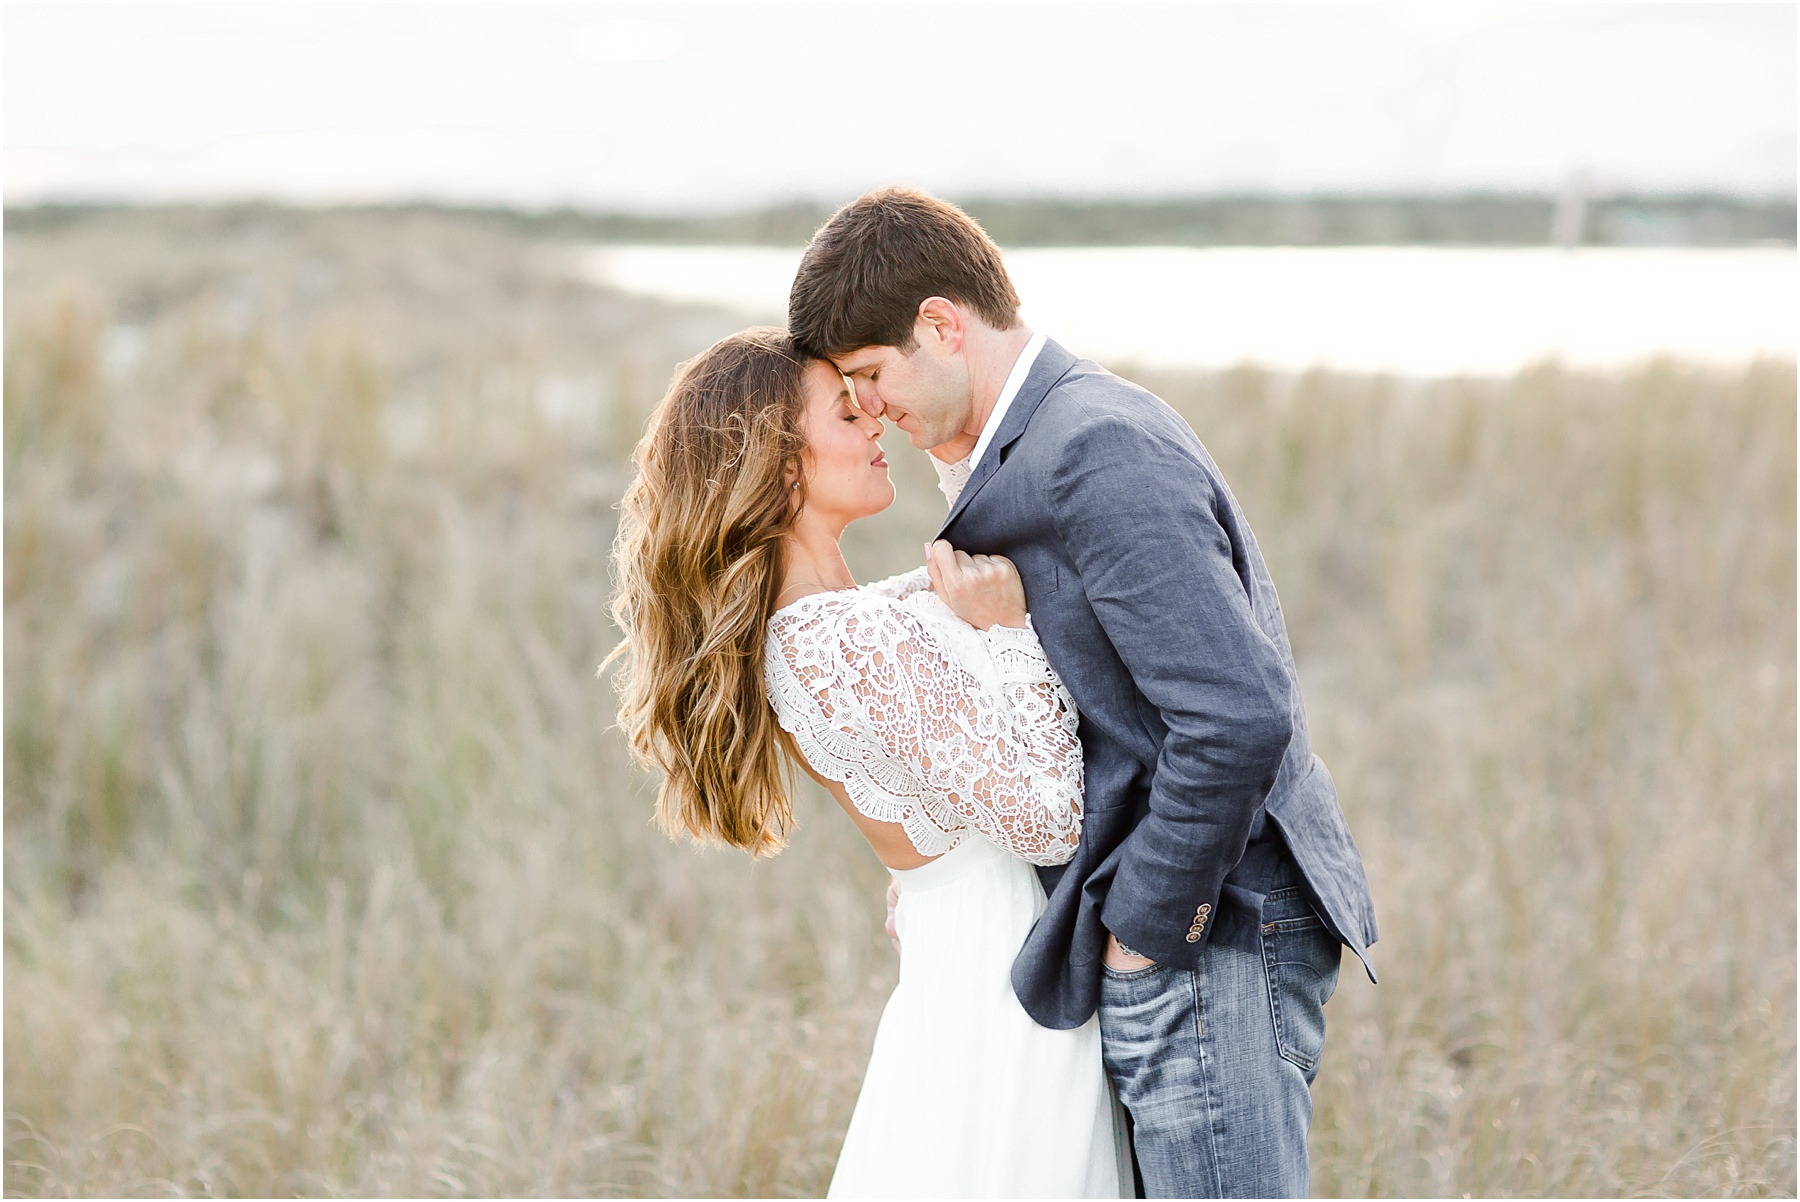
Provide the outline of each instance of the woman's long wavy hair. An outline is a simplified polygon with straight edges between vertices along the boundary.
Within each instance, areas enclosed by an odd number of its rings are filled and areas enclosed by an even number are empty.
[[[767,697],[763,674],[765,630],[781,589],[784,536],[791,530],[806,486],[795,491],[788,476],[802,464],[802,375],[806,360],[781,329],[754,329],[728,337],[681,367],[634,453],[637,476],[626,492],[613,555],[617,586],[612,610],[625,638],[612,655],[628,658],[620,685],[620,720],[635,760],[662,773],[655,815],[670,836],[721,842],[759,856],[780,851],[793,824],[787,743]]]

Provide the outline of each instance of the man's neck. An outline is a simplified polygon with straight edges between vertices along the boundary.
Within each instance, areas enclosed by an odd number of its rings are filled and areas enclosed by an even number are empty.
[[[944,463],[956,463],[972,454],[1014,367],[1034,333],[1021,321],[1010,329],[1001,331],[979,326],[972,328],[965,343],[965,354],[968,359],[972,401],[970,422],[958,436],[932,449],[929,453]]]
[[[968,458],[972,453],[979,440],[979,436],[963,433],[948,441],[930,449],[927,453],[945,464],[954,464]]]

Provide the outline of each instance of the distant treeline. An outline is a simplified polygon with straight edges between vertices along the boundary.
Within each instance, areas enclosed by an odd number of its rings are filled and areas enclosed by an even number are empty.
[[[1481,194],[1453,196],[1213,196],[1148,200],[971,198],[959,201],[1004,246],[1131,245],[1535,245],[1574,240],[1587,245],[1795,245],[1796,207],[1794,199],[1754,199],[1716,195],[1614,195],[1570,200],[1541,195]],[[623,242],[804,244],[833,209],[817,203],[794,203],[722,214],[694,215],[588,211],[571,208],[536,211],[420,204],[379,207],[463,213],[503,223],[519,232],[549,238]],[[6,230],[40,229],[122,206],[51,204],[5,210]],[[217,205],[221,212],[266,212],[275,205]],[[174,206],[188,211],[209,206]]]

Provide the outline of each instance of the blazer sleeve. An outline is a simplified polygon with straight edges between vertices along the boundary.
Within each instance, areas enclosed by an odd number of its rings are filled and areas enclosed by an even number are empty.
[[[1193,968],[1211,931],[1223,880],[1243,854],[1255,812],[1272,786],[1292,734],[1290,679],[1279,650],[1256,623],[1232,538],[1220,518],[1230,507],[1221,485],[1191,449],[1122,415],[1102,415],[1074,428],[1058,455],[1048,489],[1053,519],[1095,614],[1143,697],[1156,709],[1167,732],[1151,778],[1148,813],[1125,840],[1100,918],[1120,941],[1159,962]]]

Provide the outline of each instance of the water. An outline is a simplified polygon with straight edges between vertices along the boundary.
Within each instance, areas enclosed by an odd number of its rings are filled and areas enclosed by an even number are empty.
[[[1578,366],[1616,367],[1664,354],[1728,366],[1763,356],[1795,356],[1796,262],[1793,248],[1524,248],[1346,247],[1318,248],[1022,248],[1005,253],[1029,323],[1080,354],[1109,363],[1207,369],[1253,362],[1279,371],[1323,367],[1414,375],[1500,375],[1551,357]],[[578,250],[583,277],[639,294],[735,308],[749,321],[781,323],[799,249],[742,246],[603,245]]]

